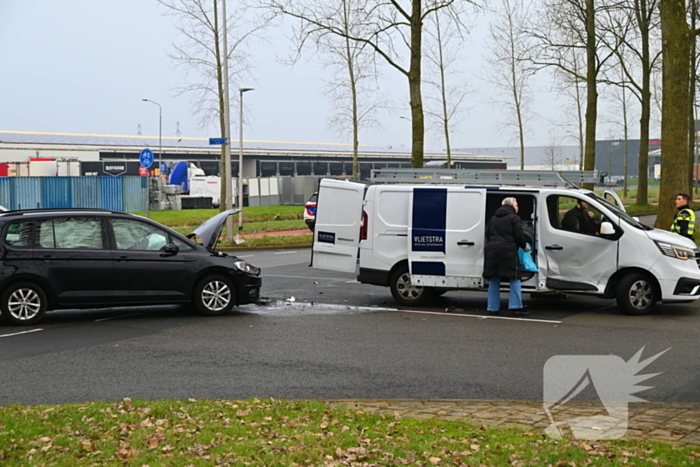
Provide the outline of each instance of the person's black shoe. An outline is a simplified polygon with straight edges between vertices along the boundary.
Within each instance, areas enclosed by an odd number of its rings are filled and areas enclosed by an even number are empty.
[[[527,316],[530,314],[529,310],[527,306],[523,306],[523,308],[513,309],[512,310],[515,316]]]

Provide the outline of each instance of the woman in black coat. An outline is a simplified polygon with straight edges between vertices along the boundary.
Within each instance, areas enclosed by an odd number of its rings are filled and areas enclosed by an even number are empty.
[[[522,302],[520,262],[518,256],[518,248],[523,248],[526,252],[531,250],[526,244],[523,232],[522,221],[518,215],[518,204],[516,199],[511,196],[502,200],[502,206],[498,209],[486,228],[487,244],[485,248],[484,270],[483,277],[489,279],[488,300],[487,310],[496,314],[500,309],[500,284],[502,277],[510,280],[509,308],[519,315],[527,314]]]

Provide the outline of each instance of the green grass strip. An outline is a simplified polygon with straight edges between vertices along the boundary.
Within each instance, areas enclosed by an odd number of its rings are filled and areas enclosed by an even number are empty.
[[[4,467],[21,466],[67,466],[84,465],[107,466],[175,466],[395,466],[399,465],[428,466],[440,465],[451,466],[509,465],[514,466],[602,466],[623,464],[639,466],[670,466],[697,465],[699,458],[696,450],[657,442],[627,441],[587,442],[550,439],[540,432],[525,432],[515,429],[479,428],[455,421],[399,418],[398,415],[374,415],[347,408],[333,408],[319,401],[253,400],[239,401],[169,400],[152,402],[125,399],[115,403],[98,402],[57,406],[12,406],[0,408],[0,462]]]

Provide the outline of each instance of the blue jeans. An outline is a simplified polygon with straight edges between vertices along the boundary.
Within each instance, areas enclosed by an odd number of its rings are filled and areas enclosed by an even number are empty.
[[[494,312],[498,312],[500,309],[500,286],[501,278],[496,276],[489,278],[489,281],[487,311]],[[519,309],[523,308],[521,289],[521,279],[510,279],[509,305],[508,309]]]

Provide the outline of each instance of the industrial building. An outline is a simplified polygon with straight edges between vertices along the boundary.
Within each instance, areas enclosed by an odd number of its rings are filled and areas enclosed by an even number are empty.
[[[169,164],[180,161],[192,162],[207,175],[219,175],[222,146],[209,144],[209,139],[183,136],[131,136],[121,135],[0,130],[0,175],[35,176],[130,176],[146,175],[144,169],[140,169],[139,154],[146,147],[153,151],[156,161],[152,169],[164,171]],[[283,176],[348,176],[352,174],[352,148],[351,144],[277,141],[243,140],[243,178]],[[411,153],[389,149],[379,150],[361,146],[358,158],[361,179],[369,178],[371,169],[388,168],[411,168]],[[453,167],[469,169],[506,169],[507,165],[503,157],[458,152],[452,154]],[[232,156],[231,173],[235,175],[239,172],[239,149],[237,141],[231,141]],[[425,162],[445,160],[446,153],[427,153],[424,157]]]

